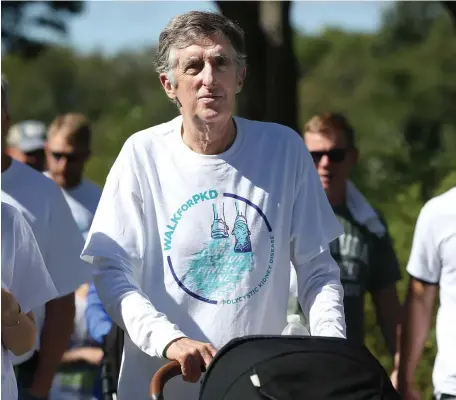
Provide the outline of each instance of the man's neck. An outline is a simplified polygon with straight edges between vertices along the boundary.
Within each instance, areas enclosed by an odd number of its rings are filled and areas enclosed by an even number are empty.
[[[82,175],[77,178],[78,179],[73,180],[66,184],[65,185],[58,183],[58,179],[56,179],[54,175],[48,170],[45,170],[44,173],[46,175],[52,180],[60,187],[64,190],[71,190],[76,188],[81,184],[83,180],[83,176]]]
[[[2,153],[1,158],[1,172],[3,172],[7,170],[10,166],[12,162],[12,161],[11,157],[4,153]]]
[[[69,191],[77,188],[82,182],[82,178],[76,182],[70,182],[72,183],[64,186],[61,187],[65,190]]]
[[[226,122],[215,124],[209,124],[195,118],[190,120],[183,117],[182,134],[182,138],[185,144],[192,150],[197,153],[211,155],[221,154],[230,148],[234,141],[236,136],[236,129],[234,121],[230,118]]]
[[[332,208],[336,208],[342,206],[346,203],[346,190],[342,190],[337,193],[327,194],[328,200]]]

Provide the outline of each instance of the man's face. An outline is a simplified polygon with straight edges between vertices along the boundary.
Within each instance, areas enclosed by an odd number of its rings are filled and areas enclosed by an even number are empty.
[[[236,91],[241,88],[245,73],[245,68],[239,75],[236,67],[234,50],[230,42],[225,37],[218,35],[201,42],[176,51],[174,55],[177,59],[177,65],[173,72],[176,86],[172,86],[165,74],[160,74],[160,80],[168,96],[179,101],[181,105],[181,113],[185,116],[207,123],[215,123],[230,119],[234,109]]]
[[[28,152],[24,152],[16,147],[8,147],[7,152],[11,157],[20,162],[28,165],[38,171],[41,172],[45,170],[46,158],[44,149],[39,149],[32,151]]]
[[[45,148],[48,170],[52,179],[60,186],[64,188],[70,188],[79,184],[81,180],[85,163],[89,156],[89,149],[85,146],[76,146],[69,143],[65,136],[58,133],[49,138]]]
[[[348,148],[342,134],[338,132],[329,132],[324,134],[318,133],[305,133],[304,140],[311,154],[322,184],[325,191],[330,201],[334,197],[344,193],[346,182],[349,177],[350,172],[356,163],[358,158],[358,151],[353,148]]]

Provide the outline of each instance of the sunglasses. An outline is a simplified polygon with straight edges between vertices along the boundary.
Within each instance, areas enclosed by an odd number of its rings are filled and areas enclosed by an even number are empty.
[[[327,151],[311,151],[310,153],[315,163],[319,163],[322,158],[322,157],[326,155],[328,157],[329,161],[336,163],[340,163],[344,161],[347,153],[348,153],[348,150],[344,148],[337,148]]]
[[[66,162],[75,162],[80,161],[83,156],[82,154],[74,153],[53,152],[52,152],[51,153],[55,160],[59,161],[60,159],[64,158],[68,161]]]

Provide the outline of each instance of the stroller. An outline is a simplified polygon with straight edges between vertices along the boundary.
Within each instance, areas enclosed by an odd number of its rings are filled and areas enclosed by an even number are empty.
[[[377,400],[399,400],[400,397],[393,387],[387,373],[365,346],[355,344],[343,339],[319,337],[284,336],[272,336],[254,335],[231,340],[217,353],[207,370],[201,384],[199,400]],[[159,370],[153,377],[150,387],[150,395],[153,400],[164,400],[163,389],[167,381],[181,373],[179,362],[170,362]]]

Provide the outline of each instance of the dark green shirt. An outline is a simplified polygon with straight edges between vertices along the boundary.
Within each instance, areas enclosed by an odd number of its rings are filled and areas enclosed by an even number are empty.
[[[360,343],[364,343],[364,299],[366,292],[374,292],[393,284],[401,278],[399,265],[393,248],[391,238],[387,232],[382,238],[372,233],[365,227],[357,222],[352,216],[348,208],[344,205],[333,209],[344,231],[344,235],[330,244],[330,250],[333,257],[341,269],[341,279],[344,289],[344,305],[347,329],[347,338]],[[289,308],[289,313],[296,312],[298,308],[297,299],[290,299]],[[382,223],[387,226],[382,219]]]

